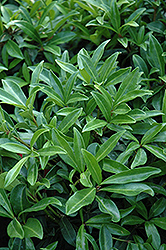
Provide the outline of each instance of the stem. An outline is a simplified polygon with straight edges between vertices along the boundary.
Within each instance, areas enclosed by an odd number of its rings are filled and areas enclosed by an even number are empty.
[[[14,135],[13,136],[14,138],[21,143],[30,149],[31,149],[30,145],[29,145],[22,140],[22,139]]]
[[[80,216],[82,224],[84,224],[83,212],[82,207],[79,211]]]
[[[129,243],[131,242],[131,240],[127,240],[121,239],[114,237],[112,237],[112,239],[124,242]]]

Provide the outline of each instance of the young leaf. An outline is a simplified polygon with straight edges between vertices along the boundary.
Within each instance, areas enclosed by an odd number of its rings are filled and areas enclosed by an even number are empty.
[[[68,215],[72,214],[76,212],[81,208],[84,206],[88,205],[92,203],[95,197],[96,191],[96,189],[94,188],[88,188],[77,191],[68,199],[68,200],[66,204],[66,214]]]
[[[85,236],[86,231],[85,230],[83,223],[78,230],[76,241],[76,249],[79,250],[86,250],[90,249],[88,247],[88,242],[86,237]]]
[[[123,132],[119,132],[111,136],[106,142],[102,144],[100,148],[97,152],[96,154],[96,158],[98,162],[100,161],[108,155],[113,149],[116,145],[119,140],[124,133],[126,131],[121,131]]]
[[[17,162],[15,166],[10,170],[9,171],[6,176],[5,181],[5,187],[9,186],[17,177],[18,176],[20,171],[22,167],[28,159],[30,157],[28,156],[25,157],[21,159],[21,160]]]
[[[10,238],[14,238],[16,237],[20,239],[23,239],[24,237],[24,231],[19,221],[15,218],[8,224],[7,231],[7,232]]]
[[[131,169],[132,169],[138,166],[144,165],[147,161],[147,155],[144,149],[143,148],[139,148],[137,152],[136,153],[135,157],[131,165]]]
[[[88,56],[81,54],[80,53],[79,58],[81,61],[84,67],[87,72],[91,77],[93,81],[98,81],[98,74],[94,65],[92,61]]]
[[[25,238],[38,237],[36,238],[42,239],[43,237],[43,229],[41,224],[38,219],[32,218],[28,218],[27,222],[26,222],[24,226],[23,224],[23,227]]]
[[[83,148],[84,150],[85,146],[85,143],[83,138],[80,132],[75,128],[74,129],[74,151],[76,158],[77,165],[81,172],[83,172],[85,168],[85,165],[83,157],[81,150]]]
[[[98,164],[96,157],[94,157],[91,153],[84,149],[82,149],[83,157],[84,155],[85,162],[87,166],[87,168],[90,172],[92,176],[92,177],[97,184],[100,184],[102,180],[102,175],[100,166]]]
[[[107,122],[103,120],[98,119],[94,119],[90,121],[83,127],[82,133],[83,132],[85,132],[95,130],[95,129],[103,127],[107,125]]]
[[[101,184],[117,184],[119,183],[124,184],[129,183],[142,181],[146,179],[152,175],[160,173],[161,171],[160,169],[151,167],[142,167],[134,169],[124,171],[120,173],[114,174],[116,175],[111,176],[104,180]]]
[[[71,95],[74,85],[75,81],[77,77],[78,73],[77,72],[73,74],[72,74],[67,81],[65,85],[64,92],[64,97],[65,103],[67,103],[69,99],[70,94]]]
[[[107,40],[105,41],[97,47],[97,48],[93,53],[92,58],[91,58],[94,65],[95,66],[97,66],[97,64],[101,58],[104,52],[105,45],[106,46],[109,42],[111,40]]]
[[[48,131],[49,130],[45,128],[41,128],[43,129],[40,129],[36,131],[35,132],[32,137],[30,142],[30,146],[33,147],[33,146],[39,137],[39,136]]]
[[[100,211],[104,213],[109,214],[112,216],[112,221],[114,222],[118,222],[120,219],[120,214],[118,208],[114,202],[110,199],[106,199],[99,196],[96,196],[96,199],[98,203]]]

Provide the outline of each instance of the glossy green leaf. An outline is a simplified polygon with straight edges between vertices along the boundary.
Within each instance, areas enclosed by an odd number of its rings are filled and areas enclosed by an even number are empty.
[[[129,196],[135,196],[143,192],[147,193],[152,196],[154,195],[154,192],[148,185],[140,183],[129,183],[127,184],[119,184],[119,185],[117,184],[106,187],[101,189],[101,191],[107,191],[109,192],[121,194]]]
[[[80,53],[79,57],[84,67],[87,72],[91,77],[93,81],[98,81],[98,74],[94,65],[91,59],[85,55],[81,54]]]
[[[131,169],[136,167],[139,166],[144,165],[147,161],[147,155],[144,149],[143,148],[139,148],[137,151],[133,161],[131,165]]]
[[[33,146],[39,137],[39,136],[48,131],[49,130],[45,128],[41,128],[43,129],[40,129],[36,131],[35,132],[32,137],[30,142],[30,146],[33,147]]]
[[[120,69],[114,72],[114,70],[110,75],[106,81],[105,87],[106,87],[117,84],[118,83],[122,82],[131,70],[131,69],[129,66],[128,68]]]
[[[61,232],[64,238],[70,245],[75,246],[76,237],[76,233],[72,225],[69,220],[65,217],[61,219],[60,224]]]
[[[38,165],[35,163],[37,162],[30,164],[28,168],[27,175],[27,179],[28,183],[32,186],[34,186],[37,180],[38,176]]]
[[[128,115],[117,115],[113,118],[112,118],[110,122],[114,124],[123,124],[132,123],[136,123],[136,120],[130,116]]]
[[[107,172],[115,173],[116,174],[124,171],[129,170],[129,168],[117,161],[105,158],[103,161],[103,167],[102,169]]]
[[[44,50],[45,50],[51,53],[56,56],[60,56],[61,55],[61,51],[60,47],[53,44],[46,44],[48,45],[44,46]]]
[[[152,175],[160,173],[161,171],[160,169],[151,167],[139,167],[141,168],[137,168],[129,170],[124,171],[111,176],[104,180],[101,184],[117,184],[119,183],[124,184],[129,183],[142,181],[146,179]]]
[[[11,218],[15,217],[14,216],[11,206],[10,201],[9,203],[8,197],[4,189],[0,188],[0,204],[7,212],[9,216],[7,217]]]
[[[121,23],[120,13],[118,7],[116,0],[112,0],[111,2],[110,9],[110,14],[112,26],[113,26],[118,34],[119,30]]]
[[[157,226],[163,229],[164,230],[166,230],[166,217],[157,217],[159,218],[154,218],[150,220],[150,222],[155,224]]]
[[[44,61],[42,60],[35,68],[32,74],[31,81],[31,85],[35,85],[35,84],[39,83],[40,79],[40,75],[43,69],[43,67]]]
[[[162,120],[165,124],[166,120],[166,89],[163,97],[162,110],[162,111],[164,115],[162,116]]]
[[[108,250],[112,249],[113,245],[113,241],[112,236],[108,227],[104,225],[100,228],[99,235],[99,241],[100,249],[103,250]]]
[[[121,103],[121,104],[117,106],[115,110],[114,109],[113,113],[118,114],[124,114],[128,113],[131,109],[126,103]]]
[[[43,229],[41,224],[38,219],[32,218],[28,218],[27,223],[26,221],[25,225],[23,225],[24,234],[26,238],[37,237],[37,238],[42,239],[43,237]]]
[[[124,217],[121,222],[122,227],[124,225],[137,225],[141,224],[145,222],[145,220],[137,216],[133,215],[129,215],[125,217]]]
[[[77,109],[76,109],[66,116],[61,122],[58,128],[62,133],[64,133],[68,132],[69,128],[75,123],[80,116],[81,116],[82,112],[83,109],[81,108]]]
[[[88,205],[92,203],[95,197],[96,191],[96,189],[94,188],[87,188],[75,192],[68,200],[66,204],[66,214],[69,215],[76,212],[77,211],[84,206]]]
[[[105,126],[106,124],[107,126],[107,122],[103,120],[98,119],[94,119],[90,121],[83,127],[82,133],[83,132],[85,132],[94,130]]]
[[[102,172],[100,167],[97,161],[96,157],[94,157],[91,153],[84,149],[82,149],[82,153],[84,157],[85,162],[87,166],[87,168],[90,172],[92,176],[92,177],[97,184],[100,184],[102,180]]]
[[[42,43],[40,37],[38,33],[32,24],[26,21],[22,20],[13,20],[15,21],[11,21],[10,24],[11,25],[15,25],[21,29],[22,29],[25,34],[26,34],[31,38],[37,42],[41,45],[42,45]]]
[[[83,148],[85,148],[85,143],[83,138],[80,132],[75,128],[73,129],[74,131],[74,152],[76,157],[75,157],[77,164],[77,165],[81,172],[83,172],[85,168],[85,165],[83,156],[81,150]]]
[[[164,123],[160,124],[158,124],[156,125],[146,132],[144,136],[142,137],[141,144],[142,145],[150,142],[153,141],[154,136],[155,136],[163,129],[166,124]]]
[[[16,237],[20,239],[23,239],[24,237],[24,231],[19,221],[15,218],[8,224],[7,231],[7,232],[10,238],[14,238]]]
[[[48,245],[46,246],[48,247],[41,248],[39,249],[44,250],[55,250],[58,244],[58,241],[55,242]]]
[[[6,176],[5,181],[5,187],[6,187],[12,183],[17,177],[18,176],[20,171],[22,167],[28,159],[30,157],[28,156],[21,159],[21,160],[16,163],[14,167],[10,170],[9,171]]]
[[[13,40],[9,40],[8,42],[7,40],[6,47],[7,51],[9,55],[15,58],[24,59],[24,57],[19,47]]]
[[[72,74],[67,81],[65,85],[64,92],[64,96],[65,102],[66,104],[69,99],[70,94],[71,95],[75,82],[75,81],[77,77],[78,73],[77,72],[73,74]]]
[[[133,54],[133,59],[134,65],[135,67],[139,67],[140,71],[143,72],[144,72],[144,76],[146,76],[147,78],[148,74],[148,68],[145,62],[142,57],[138,56],[140,55],[135,54],[134,56]]]
[[[166,199],[162,197],[163,198],[158,199],[151,207],[149,212],[149,216],[150,218],[155,217],[159,215],[164,212],[164,211],[166,208]]]
[[[15,186],[12,190],[10,196],[10,201],[15,214],[17,215],[19,213],[28,207],[31,206],[31,202],[28,200],[26,192],[27,190],[26,191],[26,186],[23,184],[19,184]]]
[[[107,40],[105,41],[99,45],[95,51],[93,53],[92,58],[91,58],[93,63],[94,63],[95,66],[97,66],[97,64],[101,58],[104,52],[104,50],[106,46],[110,41],[111,40]]]
[[[159,249],[161,243],[161,239],[157,229],[153,223],[147,222],[145,224],[145,230],[148,237],[152,237],[152,243],[151,243],[154,248],[155,249]]]
[[[87,239],[92,245],[94,250],[99,250],[99,248],[94,238],[89,234],[85,233],[85,236]]]
[[[37,202],[37,203],[30,207],[24,210],[19,213],[19,216],[24,213],[36,212],[39,211],[43,210],[48,206],[52,204],[56,204],[56,205],[60,206],[62,205],[60,201],[57,199],[53,197],[46,197],[48,198],[43,198],[43,199]]]
[[[76,249],[79,250],[86,250],[90,249],[88,247],[88,243],[87,239],[85,235],[86,232],[83,223],[78,230],[76,241]]]
[[[42,148],[37,151],[40,155],[41,156],[53,156],[57,154],[66,154],[66,151],[62,148],[58,146],[50,146],[48,147]]]
[[[31,152],[31,150],[22,144],[21,143],[13,142],[12,141],[4,144],[2,144],[0,146],[1,148],[5,148],[4,149],[14,153],[26,154],[30,154]]]
[[[163,149],[157,146],[155,146],[150,144],[148,145],[144,145],[144,147],[158,158],[161,159],[166,162],[166,155],[163,150]]]
[[[114,148],[123,134],[124,134],[125,131],[121,131],[123,132],[119,132],[113,135],[104,143],[103,143],[99,149],[96,154],[96,158],[98,162],[105,158]]]
[[[100,211],[104,213],[109,214],[112,216],[112,221],[114,222],[118,222],[120,219],[120,214],[118,208],[114,202],[110,199],[106,199],[99,196],[96,196],[96,199],[98,203]]]

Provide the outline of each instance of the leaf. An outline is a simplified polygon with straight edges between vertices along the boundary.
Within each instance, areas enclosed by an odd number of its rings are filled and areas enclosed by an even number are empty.
[[[123,124],[132,123],[136,123],[136,120],[130,116],[128,115],[116,115],[115,117],[111,119],[110,123],[117,124]]]
[[[8,216],[9,218],[13,218],[14,216],[11,206],[10,202],[9,201],[6,193],[4,189],[0,188],[0,204],[5,210],[6,212],[7,210]],[[3,210],[2,212],[4,213]]]
[[[143,57],[138,56],[140,55],[134,54],[133,57],[133,62],[135,67],[139,67],[140,71],[143,72],[144,72],[144,76],[147,77],[148,75],[148,68],[145,62],[142,58]]]
[[[152,237],[152,241],[151,245],[155,248],[153,249],[159,249],[161,243],[161,239],[157,229],[154,224],[149,222],[145,222],[145,230],[148,237]]]
[[[166,120],[166,89],[163,97],[162,110],[162,111],[164,115],[162,115],[162,120],[165,124]]]
[[[164,123],[160,124],[158,124],[154,126],[149,130],[148,130],[142,138],[141,143],[141,145],[148,143],[152,141],[153,141],[154,136],[155,136],[163,129],[166,124]]]
[[[26,222],[24,226],[23,224],[24,235],[25,233],[25,238],[38,237],[36,238],[42,239],[43,237],[43,229],[41,224],[38,219],[32,218],[28,218],[27,222]]]
[[[96,103],[99,107],[103,115],[108,122],[110,121],[111,117],[111,109],[112,107],[110,103],[103,95],[97,92],[93,92],[95,91],[91,92],[92,95],[96,102]]]
[[[158,199],[151,207],[149,213],[149,218],[155,217],[159,215],[165,211],[166,207],[166,199],[162,197],[163,198]]]
[[[7,40],[6,47],[7,51],[9,55],[15,58],[24,59],[24,57],[19,47],[13,40],[9,40],[8,42]]]
[[[93,53],[92,58],[91,57],[93,64],[94,62],[94,66],[97,66],[97,64],[101,58],[104,52],[104,50],[106,46],[110,41],[110,40],[111,39],[107,40],[100,44],[97,48]]]
[[[112,0],[111,3],[110,7],[110,11],[111,23],[112,25],[115,29],[118,34],[119,30],[121,23],[120,14],[117,4],[116,0]]]
[[[94,250],[99,250],[99,248],[94,238],[89,234],[85,233],[85,236],[92,245]]]
[[[147,161],[147,155],[143,148],[139,148],[136,153],[135,157],[131,165],[131,169],[132,169],[138,166],[144,165]]]
[[[62,133],[64,133],[68,132],[69,128],[74,124],[81,115],[82,113],[83,108],[78,108],[80,109],[76,109],[71,112],[62,120],[58,128]]]
[[[149,49],[150,57],[151,57],[150,59],[154,67],[155,67],[160,70],[159,71],[160,76],[161,76],[165,75],[165,64],[163,56],[162,57],[163,50],[160,44],[156,38],[152,35],[150,35],[149,44]]]
[[[137,225],[141,224],[145,222],[145,220],[137,216],[133,215],[129,215],[125,217],[121,220],[121,224],[122,226],[125,225]]]
[[[108,77],[108,79],[106,80],[105,87],[111,86],[109,85],[114,85],[120,82],[122,82],[131,70],[131,69],[129,66],[128,68],[120,69],[114,72],[113,70],[112,74]]]
[[[166,155],[164,153],[162,148],[149,144],[150,145],[144,145],[144,147],[158,158],[161,159],[166,162]]]
[[[35,161],[34,163],[30,163],[28,168],[27,175],[27,179],[28,183],[32,186],[34,186],[37,180],[38,176],[38,165]]]
[[[120,219],[120,214],[118,208],[114,202],[110,199],[106,199],[99,196],[96,196],[96,199],[98,203],[100,211],[104,213],[109,214],[112,216],[112,221],[114,222],[118,222]]]
[[[154,196],[154,192],[151,187],[145,184],[139,183],[128,183],[126,184],[117,184],[106,187],[101,189],[101,191],[105,191],[115,193],[121,194],[129,196],[135,196],[141,193],[142,192],[148,193],[149,195]]]
[[[114,109],[113,113],[118,114],[124,114],[128,113],[131,109],[126,103],[121,103],[121,104],[117,106],[115,110]]]
[[[107,172],[115,173],[115,174],[125,171],[130,169],[121,163],[117,161],[105,158],[103,161],[103,167],[102,169]]]
[[[92,187],[93,185],[90,178],[91,174],[88,169],[86,171],[80,174],[80,180],[81,184],[85,187]]]
[[[45,50],[51,53],[56,56],[60,56],[61,55],[61,51],[60,47],[50,43],[44,46],[44,50]]]
[[[39,152],[40,156],[53,156],[57,154],[66,154],[66,152],[62,147],[56,146],[50,146],[48,147],[42,148],[37,151],[38,154]]]
[[[42,60],[35,68],[32,74],[31,80],[31,84],[32,86],[38,83],[39,83],[40,77],[41,71],[42,73],[44,61]]]
[[[86,237],[85,236],[86,231],[85,230],[83,223],[78,230],[76,241],[76,249],[79,250],[86,250],[90,249],[88,247],[88,242]]]
[[[108,227],[104,225],[100,228],[99,235],[99,241],[100,249],[103,250],[108,250],[112,249],[113,245],[113,241],[112,236]]]
[[[26,213],[35,212],[40,211],[46,209],[47,206],[54,204],[60,206],[62,205],[60,201],[57,199],[53,197],[46,197],[48,198],[43,198],[43,199],[39,201],[35,204],[29,208],[26,209],[20,212],[18,216],[20,217],[21,214]]]
[[[55,242],[48,245],[46,246],[48,247],[40,248],[40,250],[55,250],[58,244],[58,241]]]
[[[118,173],[109,177],[102,182],[101,185],[106,184],[117,184],[119,183],[124,184],[133,182],[137,182],[142,181],[146,179],[152,175],[160,173],[161,171],[160,169],[151,167],[141,167],[139,168],[133,169],[124,171],[120,173]]]
[[[105,158],[114,148],[123,134],[124,134],[125,131],[121,131],[123,132],[119,132],[111,136],[107,141],[103,143],[99,149],[96,154],[96,158],[98,162]]]
[[[68,215],[72,214],[76,212],[81,208],[84,206],[88,205],[92,203],[95,197],[96,191],[96,189],[94,188],[88,188],[77,191],[68,199],[68,200],[66,204],[66,214]]]
[[[92,176],[92,177],[97,184],[100,184],[102,180],[102,175],[100,166],[98,164],[97,160],[91,153],[84,149],[82,149],[82,153],[84,157],[85,162],[87,166],[87,168],[90,172]]]
[[[80,170],[80,172],[83,172],[85,169],[85,165],[83,156],[81,151],[82,147],[84,150],[85,146],[85,143],[83,138],[80,132],[75,128],[73,129],[74,131],[74,152],[76,157],[75,157],[77,164],[77,165]]]
[[[65,85],[64,92],[64,97],[65,103],[67,103],[71,94],[73,90],[74,85],[78,74],[78,72],[77,72],[73,74],[72,74],[67,81]]]
[[[61,232],[64,238],[70,245],[75,246],[76,237],[76,233],[72,225],[69,220],[65,217],[61,217],[63,218],[61,219],[60,224]]]
[[[93,62],[92,61],[88,56],[81,54],[80,53],[79,58],[81,61],[86,71],[91,77],[93,81],[98,81],[98,74],[95,67],[94,66]]]
[[[49,131],[49,130],[45,128],[41,128],[43,129],[40,129],[36,131],[35,132],[32,137],[30,142],[30,146],[33,147],[33,146],[39,137],[39,136],[48,131]]]
[[[5,187],[9,186],[17,177],[18,176],[20,171],[22,167],[28,159],[30,157],[28,156],[27,156],[23,158],[15,164],[15,166],[10,170],[9,171],[6,176],[5,181]]]
[[[24,231],[21,225],[17,219],[15,218],[8,224],[7,231],[7,232],[10,238],[13,238],[18,237],[16,238],[23,239],[24,237]]]
[[[1,144],[0,147],[5,149],[6,150],[7,150],[14,153],[26,154],[30,154],[31,152],[31,150],[25,146],[20,143],[14,142],[6,142],[8,143]]]
[[[28,201],[26,192],[27,190],[26,191],[26,186],[23,184],[19,184],[15,186],[12,190],[10,194],[10,201],[15,214],[17,215],[17,214],[25,209],[31,205],[32,204]]]
[[[11,22],[7,24],[10,25],[15,25],[19,27],[19,28],[23,30],[23,32],[29,36],[31,38],[37,42],[41,45],[42,45],[42,42],[38,33],[32,24],[26,21],[22,20],[13,20],[15,21],[11,21]]]
[[[157,217],[159,218],[154,218],[150,220],[150,222],[155,224],[157,226],[164,230],[166,230],[166,217]]]
[[[95,130],[95,129],[103,127],[107,125],[107,122],[103,120],[97,119],[96,118],[88,122],[87,123],[83,128],[82,132],[85,132]]]

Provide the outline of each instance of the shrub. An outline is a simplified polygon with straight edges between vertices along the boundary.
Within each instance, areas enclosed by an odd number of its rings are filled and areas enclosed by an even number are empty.
[[[165,45],[165,13],[166,5],[164,1],[103,1],[99,0],[65,1],[25,1],[3,1],[1,5],[0,34],[1,55],[0,74],[1,79],[0,96],[0,158],[1,162],[0,187],[0,216],[7,218],[6,236],[10,239],[1,249],[44,249],[111,250],[115,249],[124,250],[146,249],[162,250],[166,249],[165,239],[166,221],[166,198],[165,183],[166,151],[165,144],[166,138]]]

